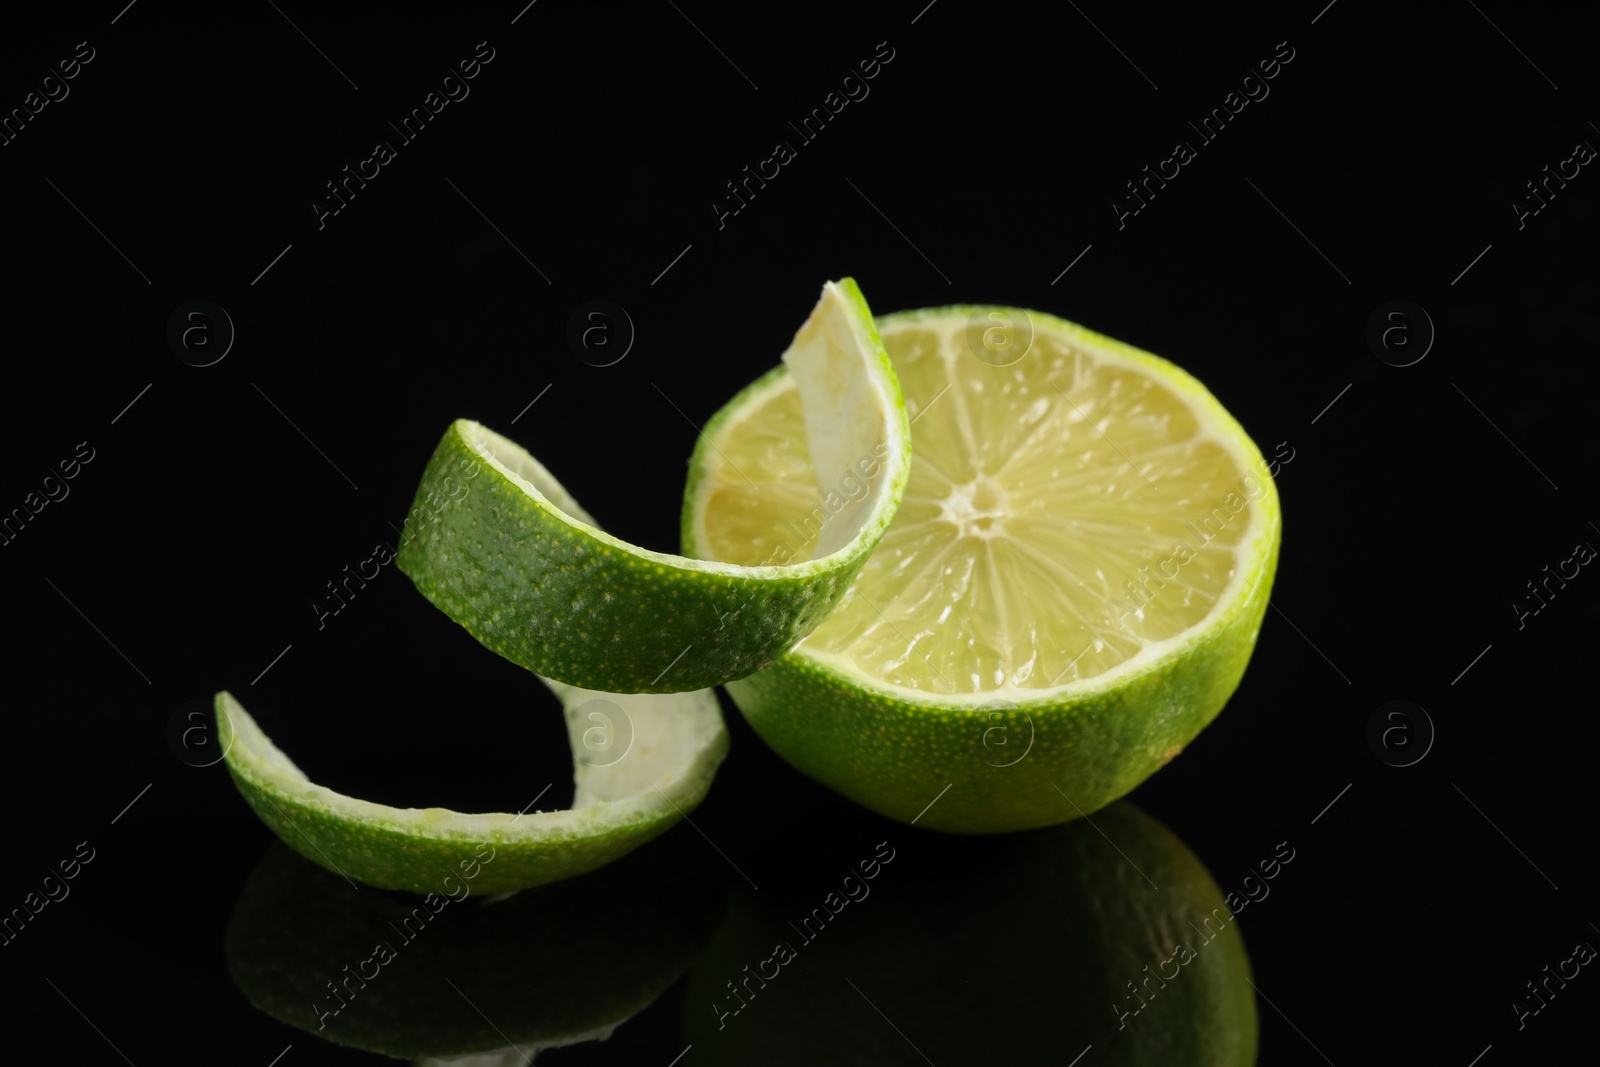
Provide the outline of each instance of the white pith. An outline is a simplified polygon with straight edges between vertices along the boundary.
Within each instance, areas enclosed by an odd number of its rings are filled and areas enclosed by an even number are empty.
[[[791,369],[790,388],[801,388],[808,432],[846,455],[845,463],[887,441],[886,469],[899,470],[909,465],[909,442],[897,388],[873,338],[874,326],[836,283],[830,282],[782,359]],[[830,536],[839,543],[812,559],[780,564],[745,566],[664,553],[633,545],[603,531],[541,463],[515,442],[473,421],[457,420],[455,430],[470,449],[548,511],[582,534],[644,560],[683,570],[741,578],[795,578],[824,573],[851,556],[887,524],[895,506],[891,478],[885,478]]]
[[[574,757],[575,796],[572,809],[518,813],[463,813],[443,808],[400,808],[359,800],[314,783],[278,748],[230,693],[219,694],[219,735],[230,764],[279,801],[320,811],[361,825],[397,829],[417,838],[512,843],[594,836],[612,826],[654,820],[675,811],[674,803],[689,800],[704,787],[715,749],[725,730],[714,694],[709,690],[664,694],[611,694],[579,689],[541,678],[563,704]],[[625,755],[608,764],[582,759],[585,732],[602,727],[588,716],[595,711],[614,719],[613,706],[628,718],[632,742]]]

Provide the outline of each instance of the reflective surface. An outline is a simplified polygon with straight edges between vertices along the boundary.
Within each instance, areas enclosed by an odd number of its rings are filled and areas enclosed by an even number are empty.
[[[8,213],[0,568],[5,590],[0,987],[12,1062],[373,1066],[469,1051],[488,1063],[589,1064],[1233,1064],[1499,1064],[1582,1062],[1600,992],[1593,763],[1600,741],[1587,675],[1600,622],[1593,401],[1600,322],[1591,44],[1571,10],[1484,5],[1413,12],[1340,3],[1260,10],[933,3],[751,14],[699,4],[323,10],[282,3],[206,10],[122,2],[7,14],[0,178]],[[1202,380],[1259,445],[1283,505],[1284,540],[1270,605],[1242,685],[1213,724],[1122,802],[1077,820],[1063,780],[1062,826],[991,840],[878,819],[787,767],[718,693],[732,748],[703,805],[641,854],[587,877],[495,903],[476,893],[440,906],[361,888],[285,855],[230,782],[205,709],[230,689],[313,782],[384,805],[480,812],[559,809],[573,802],[571,741],[555,698],[430,606],[391,560],[425,462],[451,419],[469,417],[526,445],[607,529],[637,545],[677,552],[685,463],[712,413],[777,360],[826,280],[850,275],[879,314],[963,302],[1037,308],[1164,356]],[[998,794],[1028,759],[1020,722],[1001,714],[977,770]],[[973,349],[972,373],[1005,373],[1038,347]],[[683,647],[644,649],[666,667]]]
[[[1253,1064],[1259,1031],[1245,943],[1211,876],[1181,840],[1124,801],[1082,823],[1000,837],[929,841],[894,831],[857,860],[829,873],[831,847],[785,851],[784,863],[793,876],[774,892],[744,892],[714,946],[696,965],[689,984],[689,1035],[708,1063],[903,1063],[1057,1063],[1092,1048],[1099,1063]]]
[[[721,891],[681,857],[650,847],[595,873],[507,896],[474,899],[466,882],[458,895],[428,897],[360,889],[275,844],[245,885],[224,939],[230,976],[256,1008],[291,1026],[332,1042],[400,1058],[453,1057],[513,1047],[525,1055],[575,1041],[602,1038],[661,995],[707,944],[723,913]]]

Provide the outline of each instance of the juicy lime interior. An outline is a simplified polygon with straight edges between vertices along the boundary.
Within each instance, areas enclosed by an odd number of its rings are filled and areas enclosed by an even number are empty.
[[[969,325],[983,309],[950,310],[881,320],[880,331],[901,382],[912,422],[913,465],[900,511],[835,613],[800,645],[803,650],[890,685],[940,695],[1032,692],[1094,678],[1198,625],[1220,603],[1240,570],[1240,555],[1263,520],[1255,503],[1271,491],[1264,475],[1251,469],[1242,433],[1186,375],[1166,363],[1107,344],[1067,324],[1033,315],[1031,347],[1008,367],[980,360],[968,347]],[[871,463],[825,487],[813,472],[797,391],[785,376],[770,377],[718,441],[719,450],[745,477],[727,477],[701,493],[696,530],[702,550],[713,559],[750,565],[770,562],[786,548],[805,557],[843,499],[860,493]]]

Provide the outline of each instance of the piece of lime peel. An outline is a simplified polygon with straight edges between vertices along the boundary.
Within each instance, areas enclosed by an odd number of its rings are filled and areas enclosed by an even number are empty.
[[[833,491],[845,502],[823,526],[810,558],[819,559],[850,543],[882,494],[893,491],[890,478],[878,478],[859,499],[851,500],[847,485],[860,483],[856,476],[859,463],[881,456],[889,436],[888,413],[897,409],[892,397],[876,403],[869,401],[868,390],[883,392],[883,380],[851,372],[862,351],[873,352],[878,346],[857,334],[858,321],[843,310],[854,301],[837,283],[827,282],[818,303],[782,357],[798,390],[808,445],[817,480],[820,504]],[[829,304],[839,308],[838,314],[825,314]]]
[[[476,895],[493,896],[581,874],[606,864],[668,829],[703,800],[729,743],[714,693],[708,690],[669,694],[613,694],[580,689],[541,678],[563,704],[573,753],[575,791],[572,809],[471,815],[442,808],[399,808],[356,799],[313,783],[274,743],[228,691],[216,695],[219,740],[236,784],[258,815],[296,852],[341,876],[383,888],[442,894],[441,878],[488,846],[493,858],[482,861],[470,889]],[[596,731],[610,731],[609,744],[596,744]],[[629,743],[620,755],[609,745]]]
[[[747,566],[654,551],[623,541],[591,523],[550,473],[521,446],[467,419],[451,424],[424,471],[416,499],[433,510],[398,552],[397,564],[427,598],[489,649],[538,674],[591,689],[633,693],[699,690],[752,674],[785,653],[827,618],[890,524],[911,469],[910,430],[898,381],[860,290],[849,278],[828,284],[785,355],[811,409],[805,418],[824,458],[824,478],[844,487],[845,493],[827,492],[816,515],[827,532],[820,554]],[[849,472],[871,466],[884,472],[867,492]],[[860,498],[841,520],[846,498]],[[720,473],[704,480],[708,492],[717,484]],[[852,403],[865,404],[868,412],[850,411]]]

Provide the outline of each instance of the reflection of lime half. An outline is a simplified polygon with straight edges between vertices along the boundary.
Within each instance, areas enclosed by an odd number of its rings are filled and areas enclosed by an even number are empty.
[[[441,881],[490,854],[474,886],[479,893],[497,893],[526,888],[594,870],[667,830],[702,801],[728,748],[728,736],[712,691],[653,695],[597,693],[546,681],[564,705],[574,755],[575,796],[572,810],[507,814],[466,814],[439,808],[395,808],[348,797],[311,782],[273,743],[229,692],[216,695],[218,731],[235,783],[256,813],[285,843],[309,859],[345,877],[379,887],[428,894],[445,894]],[[630,748],[619,758],[595,758],[593,707],[598,705],[619,710],[628,723]]]
[[[783,358],[801,419],[796,424],[830,483],[848,478],[857,484],[859,464],[870,459],[877,473],[837,508],[819,541],[805,554],[755,556],[737,565],[689,559],[636,547],[603,532],[544,467],[519,445],[473,422],[459,420],[447,431],[424,473],[413,514],[423,516],[420,530],[401,547],[397,562],[424,595],[489,648],[532,671],[570,684],[620,692],[673,692],[703,688],[752,673],[771,662],[825,619],[891,521],[910,469],[909,431],[900,390],[864,300],[853,280],[830,283]],[[752,486],[740,464],[712,460],[698,470],[706,485],[748,493]]]
[[[943,840],[937,850],[891,841],[893,863],[860,865],[871,845],[847,852],[835,831],[790,835],[772,864],[795,877],[763,879],[762,893],[739,892],[727,922],[691,972],[686,1013],[697,1064],[779,1067],[825,1063],[842,1067],[926,1067],[926,1063],[1064,1067],[1093,1045],[1078,1067],[1247,1067],[1255,1061],[1259,1025],[1243,937],[1211,875],[1179,838],[1134,807],[1120,802],[1069,825],[1010,835]]]
[[[457,899],[427,902],[369,890],[353,890],[337,876],[275,845],[247,881],[224,939],[229,973],[254,1006],[274,1018],[327,1040],[397,1058],[450,1057],[451,1064],[525,1064],[537,1050],[602,1038],[655,1000],[685,970],[710,939],[724,907],[721,892],[665,841],[653,844],[600,871],[496,901],[481,899],[477,881],[458,882]]]
[[[766,670],[727,686],[756,731],[782,756],[807,774],[882,814],[909,822],[940,796],[918,825],[957,832],[1014,830],[1071,820],[1126,793],[1180,751],[1216,715],[1238,685],[1255,643],[1276,567],[1281,527],[1277,494],[1256,445],[1200,382],[1164,360],[1061,320],[1020,310],[959,307],[891,315],[878,324],[912,412],[915,459],[900,511],[836,611],[792,652]],[[823,486],[810,462],[795,388],[781,367],[736,397],[710,424],[692,462],[682,530],[687,553],[746,564],[789,542],[804,552]],[[1029,326],[1032,343],[1012,365],[977,357],[968,343],[970,323],[988,321],[987,311]],[[756,486],[735,500],[705,490],[698,473],[718,463],[738,464]]]

